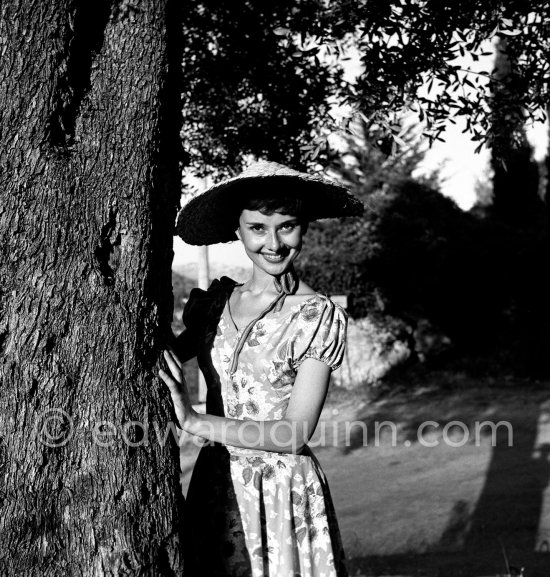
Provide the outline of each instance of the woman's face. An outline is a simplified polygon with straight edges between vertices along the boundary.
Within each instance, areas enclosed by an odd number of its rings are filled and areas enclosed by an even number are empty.
[[[239,226],[236,232],[237,236],[242,242],[248,256],[259,269],[272,276],[278,276],[286,272],[299,254],[302,247],[302,238],[306,228],[299,221],[298,217],[276,212],[270,215],[266,215],[259,211],[244,209],[239,217]]]

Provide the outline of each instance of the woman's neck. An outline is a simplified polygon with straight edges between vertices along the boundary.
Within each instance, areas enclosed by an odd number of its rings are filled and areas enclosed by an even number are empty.
[[[276,294],[278,293],[275,282],[276,278],[255,266],[252,271],[252,275],[249,280],[244,283],[243,288],[251,293],[255,295],[267,294],[271,293]]]

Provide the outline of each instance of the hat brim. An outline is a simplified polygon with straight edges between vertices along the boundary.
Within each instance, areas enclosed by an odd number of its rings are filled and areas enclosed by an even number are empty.
[[[262,193],[262,185],[269,178],[270,190],[275,182],[281,191],[294,193],[302,199],[304,211],[309,221],[327,218],[357,216],[361,216],[365,210],[361,201],[347,191],[345,187],[333,182],[308,175],[293,176],[272,174],[263,176],[242,176],[229,179],[211,187],[207,191],[196,197],[183,207],[178,215],[176,226],[176,232],[184,242],[193,245],[206,245],[229,242],[237,239],[235,232],[242,205],[242,193],[245,188],[250,191],[250,185],[257,186],[258,193]]]

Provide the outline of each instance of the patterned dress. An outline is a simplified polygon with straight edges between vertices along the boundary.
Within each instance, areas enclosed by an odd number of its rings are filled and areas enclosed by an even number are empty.
[[[218,577],[347,577],[341,540],[327,481],[317,459],[308,446],[299,454],[273,452],[207,442],[201,449],[194,468],[188,492],[184,519],[186,535],[185,576]],[[208,291],[193,290],[184,312],[188,341],[197,343],[197,356],[207,382],[207,412],[241,420],[278,420],[284,417],[299,365],[307,358],[315,358],[335,369],[341,364],[345,346],[347,319],[345,311],[325,296],[316,294],[283,312],[270,312],[254,324],[231,372],[232,359],[244,332],[235,327],[228,312],[227,301],[236,283],[225,276],[219,281],[215,281]]]

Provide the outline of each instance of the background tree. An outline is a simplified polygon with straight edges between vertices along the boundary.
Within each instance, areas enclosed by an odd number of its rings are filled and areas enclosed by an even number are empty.
[[[157,357],[167,335],[172,311],[170,276],[172,233],[179,192],[180,109],[178,79],[181,59],[180,12],[171,0],[33,2],[17,0],[3,4],[0,13],[0,165],[1,288],[0,293],[0,574],[61,575],[181,574],[179,526],[181,500],[178,481],[177,446],[169,449],[155,440],[154,431],[131,425],[132,420],[158,424],[162,430],[169,419],[167,399],[156,376]]]
[[[491,161],[493,172],[493,187],[492,204],[494,215],[508,224],[523,227],[534,227],[540,229],[546,218],[543,202],[539,195],[539,179],[537,163],[532,159],[533,151],[527,138],[523,119],[519,116],[510,115],[507,111],[523,98],[520,93],[524,88],[524,81],[516,74],[517,60],[513,38],[509,41],[501,38],[497,43],[495,61],[495,75],[494,92],[492,102],[492,121],[495,125]]]

